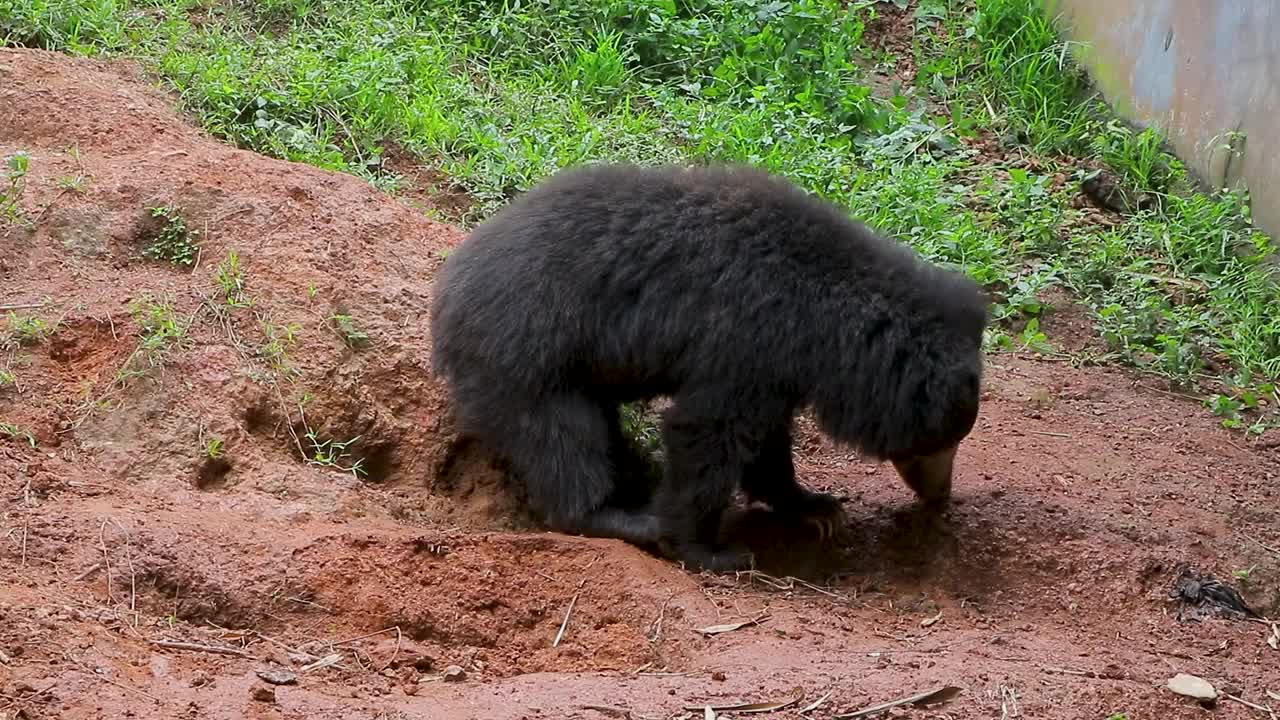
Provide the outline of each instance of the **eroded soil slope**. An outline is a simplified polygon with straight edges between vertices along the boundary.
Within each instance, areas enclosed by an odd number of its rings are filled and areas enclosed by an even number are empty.
[[[1250,702],[1280,707],[1280,657],[1263,622],[1215,618],[1183,623],[1167,594],[1184,568],[1238,585],[1259,613],[1274,615],[1280,602],[1280,489],[1275,450],[1236,441],[1194,405],[1118,372],[1006,355],[992,356],[983,417],[960,459],[957,506],[941,524],[918,518],[893,472],[828,443],[802,422],[798,464],[807,483],[846,494],[852,534],[846,547],[818,549],[748,514],[738,526],[755,536],[764,568],[814,579],[815,585],[761,576],[698,577],[623,544],[526,530],[484,458],[454,457],[444,392],[428,373],[427,296],[431,275],[460,234],[355,179],[238,151],[203,136],[129,68],[29,51],[0,51],[0,155],[30,152],[30,172],[19,204],[23,222],[0,233],[0,304],[12,308],[1,366],[13,379],[0,386],[0,568],[0,718],[541,718],[674,717],[695,705],[806,696],[792,711],[827,696],[808,716],[821,718],[947,684],[963,690],[943,706],[892,711],[920,717],[1199,718],[1206,712],[1162,688],[1175,672],[1193,673]],[[149,259],[145,252],[182,234],[149,208],[174,208],[190,232],[191,264]],[[761,622],[708,638],[696,629],[754,617]],[[1224,698],[1217,717],[1256,717],[1258,711]]]

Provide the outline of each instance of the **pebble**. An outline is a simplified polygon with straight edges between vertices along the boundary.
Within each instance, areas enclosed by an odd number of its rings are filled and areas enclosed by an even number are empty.
[[[1183,673],[1179,673],[1168,681],[1167,686],[1173,692],[1184,696],[1194,698],[1203,702],[1211,702],[1217,699],[1218,693],[1210,683],[1199,677]]]
[[[274,687],[267,685],[255,685],[251,690],[251,698],[256,701],[266,703],[275,703],[276,699],[276,693]]]
[[[265,682],[274,685],[291,685],[296,684],[297,678],[296,674],[282,669],[256,670],[256,675]]]

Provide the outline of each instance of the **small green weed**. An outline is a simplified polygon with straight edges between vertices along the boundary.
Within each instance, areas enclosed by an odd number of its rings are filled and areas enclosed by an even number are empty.
[[[58,179],[56,184],[59,189],[65,190],[70,192],[81,193],[85,192],[87,185],[87,179],[82,176],[67,176]]]
[[[8,368],[0,368],[0,389],[11,387],[16,387],[18,378],[15,372]]]
[[[162,224],[158,232],[143,251],[144,256],[150,259],[166,261],[175,265],[190,266],[195,262],[199,249],[197,242],[199,232],[188,228],[180,210],[169,206],[161,206],[148,209],[152,216],[162,220]]]
[[[8,311],[6,318],[10,339],[19,345],[26,346],[36,345],[46,339],[52,332],[52,328],[48,322],[35,315],[21,316],[12,311]]]
[[[351,349],[360,349],[368,347],[371,343],[371,337],[357,326],[352,316],[345,314],[333,314],[330,318],[330,324],[340,339]]]
[[[322,438],[314,431],[308,430],[305,435],[308,444],[307,463],[317,466],[334,469],[350,473],[357,478],[363,477],[366,473],[363,467],[364,459],[355,457],[351,453],[349,448],[360,440],[359,436],[343,441],[326,440]]]
[[[21,218],[18,204],[25,190],[27,176],[29,171],[30,157],[26,151],[20,151],[6,157],[4,178],[0,183],[0,211],[10,224],[15,223]]]
[[[211,460],[219,459],[222,455],[224,441],[216,437],[205,439],[202,450],[205,457]]]
[[[147,368],[162,367],[170,352],[181,344],[186,336],[187,325],[180,320],[170,300],[144,296],[128,304],[128,311],[139,328],[139,342],[130,362],[125,365],[118,374],[117,379],[122,380],[145,373]],[[138,367],[138,359],[146,360],[146,368]]]
[[[0,435],[8,438],[26,442],[30,447],[34,448],[38,445],[35,437],[29,432],[12,423],[4,422],[0,422]]]
[[[58,179],[56,184],[59,189],[66,191],[78,193],[84,193],[87,188],[89,180],[83,165],[78,145],[74,145],[66,149],[65,153],[74,160],[77,166],[77,173],[72,176],[65,176]]]
[[[302,326],[294,322],[283,325],[276,324],[268,319],[261,319],[259,325],[266,341],[258,349],[259,356],[266,361],[271,368],[284,375],[291,376],[298,374],[298,370],[291,365],[288,354],[296,344],[298,335],[302,332]]]
[[[235,250],[231,249],[224,260],[219,263],[215,270],[215,279],[223,293],[225,303],[228,307],[237,308],[246,308],[252,306],[252,299],[246,294],[243,275],[238,254]]]

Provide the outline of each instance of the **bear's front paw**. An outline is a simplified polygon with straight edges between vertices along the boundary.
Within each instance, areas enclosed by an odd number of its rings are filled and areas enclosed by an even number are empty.
[[[792,508],[787,508],[785,512],[792,515],[798,520],[815,528],[821,542],[842,540],[848,537],[848,519],[840,498],[826,493],[806,492],[804,498]]]

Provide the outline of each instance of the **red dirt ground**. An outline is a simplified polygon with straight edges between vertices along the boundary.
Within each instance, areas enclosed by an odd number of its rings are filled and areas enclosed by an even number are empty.
[[[1012,355],[991,356],[981,422],[959,457],[956,507],[942,524],[912,514],[911,497],[889,468],[864,462],[803,426],[797,461],[806,483],[847,495],[852,535],[844,548],[815,548],[800,539],[758,542],[763,568],[815,581],[695,575],[619,542],[561,536],[526,527],[482,457],[446,463],[453,440],[443,390],[428,372],[427,294],[432,273],[461,234],[356,179],[233,149],[200,133],[129,67],[30,51],[0,51],[0,155],[29,150],[32,172],[20,206],[31,227],[0,227],[0,302],[54,326],[42,337],[6,349],[0,361],[18,380],[0,388],[0,421],[35,437],[0,435],[0,718],[693,718],[683,707],[805,696],[780,717],[826,697],[807,717],[824,718],[947,684],[963,691],[944,705],[892,710],[891,718],[1201,718],[1207,712],[1163,688],[1176,672],[1196,673],[1246,701],[1280,708],[1280,657],[1265,623],[1214,618],[1180,623],[1168,593],[1183,566],[1237,584],[1260,613],[1280,611],[1280,468],[1274,448],[1244,445],[1193,403],[1142,384],[1126,373]],[[201,234],[198,267],[180,269],[139,256],[155,228],[144,208],[175,205]],[[129,305],[147,299],[171,302],[186,336],[149,364]],[[301,461],[298,447],[308,429],[335,441],[360,436],[352,451],[366,458],[367,479]],[[239,253],[251,308],[227,308],[214,270],[232,248]],[[371,347],[350,351],[326,321],[341,310],[371,336]],[[301,326],[282,363],[267,362],[265,327]],[[708,638],[695,629],[766,614],[764,622]],[[1225,698],[1212,713],[1224,719],[1266,715]],[[295,673],[296,683],[271,689],[255,673],[275,669]],[[220,462],[202,454],[206,440],[225,441]],[[227,649],[231,654],[157,644],[173,641]],[[60,178],[86,176],[80,192],[59,188]],[[303,671],[328,655],[338,664]],[[1081,321],[1058,320],[1068,335]]]

